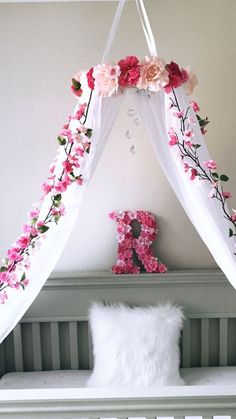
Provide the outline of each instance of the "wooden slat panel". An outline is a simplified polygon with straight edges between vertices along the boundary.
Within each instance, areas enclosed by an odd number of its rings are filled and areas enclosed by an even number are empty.
[[[183,331],[183,367],[186,368],[190,366],[190,320],[186,319]]]
[[[69,333],[70,349],[70,353],[71,369],[79,369],[78,349],[78,338],[77,327],[77,323],[76,321],[73,321],[69,322]]]
[[[220,341],[219,348],[220,348],[219,351],[220,351],[219,356],[219,362],[220,366],[227,366],[228,364],[228,319],[226,318],[221,318],[220,321],[220,334],[219,343]]]
[[[92,369],[93,367],[93,351],[92,336],[91,331],[88,323],[88,343],[89,349],[88,347],[89,353],[89,369]]]
[[[206,367],[209,366],[209,319],[201,319],[201,365],[202,367]]]
[[[37,321],[37,323],[32,323],[32,334],[33,354],[33,358],[34,370],[37,371],[42,371],[42,359],[41,344],[40,329],[40,325]]]
[[[1,378],[3,374],[4,376],[5,371],[5,367],[4,352],[3,344],[1,344],[0,347],[0,376]]]
[[[18,372],[22,372],[23,370],[23,356],[22,343],[21,324],[19,323],[15,328],[13,331],[14,349],[14,350],[15,370]]]
[[[51,322],[51,341],[52,361],[52,370],[59,370],[60,368],[60,357],[59,338],[59,331],[58,322]]]

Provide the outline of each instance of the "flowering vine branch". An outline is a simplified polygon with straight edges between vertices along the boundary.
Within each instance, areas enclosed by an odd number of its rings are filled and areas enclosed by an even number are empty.
[[[49,193],[52,201],[47,214],[40,220],[40,206],[38,205],[29,213],[30,219],[23,227],[23,233],[8,251],[6,256],[0,269],[0,304],[4,304],[8,297],[6,290],[8,287],[17,289],[26,287],[29,282],[26,272],[30,267],[30,258],[34,251],[36,251],[45,235],[53,223],[57,225],[60,219],[64,214],[66,210],[63,203],[63,194],[73,182],[79,185],[83,185],[83,177],[80,171],[80,161],[90,151],[90,140],[92,136],[92,129],[85,126],[87,119],[88,111],[92,96],[92,90],[91,92],[88,104],[84,103],[79,106],[77,111],[73,116],[69,116],[68,122],[64,125],[57,139],[59,145],[63,148],[65,157],[60,164],[58,173],[56,174],[57,159],[55,159],[50,167],[50,172],[46,182],[42,184],[43,194],[41,199],[41,204]],[[76,86],[75,90],[78,96],[82,95],[81,83],[74,83]],[[71,121],[75,122],[76,128],[72,130],[70,126]]]
[[[190,107],[194,110],[203,135],[207,132],[205,128],[209,122],[208,118],[202,119],[198,113],[200,109],[198,105],[195,101],[190,101],[190,105],[186,110],[181,110],[177,98],[174,88],[172,88],[173,98],[169,98],[171,102],[169,107],[173,111],[173,116],[179,119],[179,125],[181,136],[172,128],[169,131],[169,145],[178,147],[183,164],[185,172],[189,174],[191,180],[193,181],[197,179],[203,182],[208,182],[211,187],[209,198],[215,199],[220,202],[224,217],[228,220],[231,225],[229,228],[229,237],[236,236],[236,210],[233,209],[231,214],[226,204],[226,200],[232,197],[232,193],[224,190],[223,184],[229,180],[228,176],[224,174],[219,174],[217,170],[217,163],[213,160],[201,162],[198,155],[198,150],[201,146],[201,144],[195,143],[194,140],[195,133],[193,128],[194,120],[189,115]]]

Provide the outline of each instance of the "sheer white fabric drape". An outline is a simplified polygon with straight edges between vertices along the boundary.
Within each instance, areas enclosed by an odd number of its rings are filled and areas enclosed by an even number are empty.
[[[84,182],[83,186],[72,184],[63,195],[63,203],[66,208],[66,214],[62,217],[57,225],[53,224],[47,232],[40,248],[35,251],[35,254],[30,256],[31,260],[31,267],[27,272],[27,276],[30,280],[29,284],[24,291],[22,290],[8,289],[8,299],[4,305],[0,305],[0,342],[7,336],[24,314],[34,300],[55,266],[64,248],[74,226],[87,185],[93,174],[100,157],[124,96],[125,95],[119,95],[109,98],[99,98],[94,90],[86,123],[86,127],[93,129],[90,152],[85,159],[81,159],[81,173],[83,174]],[[51,197],[49,193],[42,206],[39,217],[40,220],[47,214],[51,204]],[[64,159],[63,147],[60,146],[56,169],[56,172],[61,170],[60,161]],[[79,103],[88,102],[88,93],[85,92]],[[73,130],[73,121],[69,127]]]
[[[170,147],[169,143],[168,132],[172,126],[181,137],[179,126],[179,121],[168,108],[169,100],[168,96],[163,91],[150,96],[139,94],[134,95],[138,110],[154,148],[158,160],[170,184],[183,207],[194,226],[212,254],[217,263],[231,283],[236,289],[236,257],[233,252],[236,252],[235,239],[228,236],[229,232],[230,223],[224,216],[220,202],[215,199],[209,197],[211,185],[199,182],[193,182],[185,172],[179,154],[178,147]],[[190,115],[194,120],[196,124],[194,127],[195,133],[194,142],[202,145],[198,150],[199,159],[201,163],[210,159],[208,151],[196,117],[194,112],[191,108]],[[189,100],[184,91],[183,87],[179,87],[176,91],[176,96],[181,110],[186,111],[189,105]]]

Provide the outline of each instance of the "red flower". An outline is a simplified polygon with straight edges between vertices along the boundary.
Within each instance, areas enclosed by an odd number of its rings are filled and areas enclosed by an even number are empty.
[[[127,56],[126,58],[119,61],[118,64],[120,68],[120,75],[118,80],[119,86],[124,87],[132,87],[136,85],[140,77],[140,70],[139,61],[137,57],[133,56]]]
[[[94,90],[94,86],[95,78],[93,76],[93,68],[94,67],[90,68],[86,75],[87,76],[87,80],[89,88],[92,90]]]
[[[165,91],[166,93],[170,93],[172,88],[176,88],[180,86],[188,80],[189,76],[186,70],[182,69],[180,69],[178,65],[172,61],[171,63],[166,65],[166,68],[169,74],[169,81],[168,85],[165,86]]]

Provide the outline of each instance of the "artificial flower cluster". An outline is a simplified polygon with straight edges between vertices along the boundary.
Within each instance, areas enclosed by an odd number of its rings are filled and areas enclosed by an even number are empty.
[[[117,221],[118,243],[118,258],[116,263],[112,268],[112,272],[116,274],[124,274],[128,273],[135,274],[140,273],[140,266],[135,265],[133,259],[133,252],[135,252],[144,269],[146,272],[165,273],[167,269],[166,265],[158,261],[157,257],[154,256],[150,247],[157,236],[157,224],[154,216],[150,212],[144,211],[119,211],[115,212],[111,212],[109,215],[111,219]],[[135,219],[140,224],[140,234],[138,238],[133,237],[132,224]]]
[[[139,60],[136,56],[128,56],[120,60],[115,64],[106,63],[95,66],[89,69],[86,73],[88,87],[92,90],[96,90],[100,96],[109,97],[115,94],[123,91],[127,88],[135,88],[139,90],[147,90],[150,92],[157,92],[163,88],[167,94],[174,88],[184,85],[186,88],[186,94],[191,94],[194,88],[197,83],[197,79],[195,74],[191,72],[190,68],[181,68],[174,62],[167,64],[161,59],[157,57],[147,57],[143,60]],[[83,91],[81,80],[83,73],[81,71],[73,77],[71,87],[72,92],[79,97],[82,95]]]
[[[7,287],[18,289],[23,288],[30,283],[26,273],[30,266],[31,257],[40,246],[45,234],[49,229],[52,223],[57,224],[62,216],[65,214],[65,208],[63,204],[63,194],[72,183],[83,185],[83,178],[80,172],[81,159],[84,158],[90,149],[90,139],[93,131],[85,126],[87,114],[88,105],[85,103],[78,106],[77,110],[73,116],[69,116],[68,122],[63,127],[57,139],[60,146],[60,153],[62,146],[63,152],[59,154],[64,156],[62,159],[55,159],[50,167],[49,175],[46,182],[42,184],[43,195],[40,200],[41,204],[37,204],[29,214],[29,221],[23,227],[23,232],[7,252],[6,256],[0,269],[0,304],[4,304],[8,298],[7,291]],[[49,207],[48,212],[43,218],[40,218],[40,208],[45,199],[50,194],[51,203]]]
[[[236,237],[236,210],[233,208],[231,213],[226,204],[227,200],[232,197],[232,192],[225,190],[224,185],[229,179],[227,175],[218,173],[217,163],[211,159],[201,162],[198,154],[198,150],[201,146],[201,144],[195,142],[195,118],[192,118],[189,114],[191,107],[196,114],[196,117],[203,135],[207,132],[206,127],[209,122],[208,118],[202,119],[198,113],[200,110],[199,106],[196,101],[191,100],[187,109],[183,110],[181,109],[174,90],[172,90],[173,95],[170,99],[169,109],[177,120],[179,120],[179,135],[172,126],[168,132],[169,136],[169,145],[178,147],[184,170],[189,177],[191,181],[206,182],[209,184],[209,198],[217,199],[220,202],[222,210],[222,214],[229,222],[231,226],[228,233],[230,237]]]

